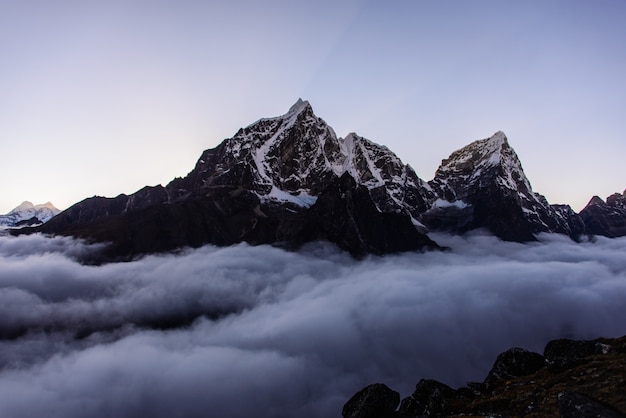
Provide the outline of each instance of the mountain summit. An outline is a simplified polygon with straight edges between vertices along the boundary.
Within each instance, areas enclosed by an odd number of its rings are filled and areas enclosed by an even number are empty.
[[[313,109],[307,101],[298,100],[284,116],[262,119],[238,131],[233,138],[227,139],[217,147],[204,152],[193,170],[188,176],[169,185],[183,194],[195,189],[223,184],[238,185],[254,192],[262,202],[277,202],[302,207],[310,207],[333,180],[347,173],[361,186],[366,187],[372,195],[376,206],[383,212],[403,211],[416,216],[427,207],[432,197],[427,184],[418,177],[410,166],[406,165],[390,150],[352,133],[343,138],[338,138],[333,129],[313,113]]]
[[[540,232],[565,233],[575,238],[586,231],[583,221],[569,206],[549,204],[543,196],[533,192],[515,152],[502,132],[470,144],[444,159],[432,181],[424,182],[412,168],[386,147],[352,133],[341,139],[323,119],[315,115],[309,102],[299,99],[285,115],[261,119],[239,130],[234,136],[203,152],[192,171],[186,177],[173,179],[167,186],[145,187],[131,195],[120,195],[114,198],[92,197],[76,204],[36,230],[49,233],[69,235],[110,242],[108,257],[128,258],[136,255],[204,244],[228,245],[240,242],[281,245],[292,248],[311,241],[327,240],[356,256],[439,247],[425,234],[432,230],[445,230],[457,233],[483,227],[504,240],[530,241]]]
[[[532,187],[523,170],[521,162],[502,131],[498,131],[492,137],[474,142],[452,153],[449,158],[443,160],[430,184],[440,198],[425,215],[425,220],[432,228],[465,231],[477,228],[486,228],[502,239],[516,241],[526,241],[533,240],[535,234],[542,232],[553,232],[566,234],[575,238],[584,232],[584,225],[569,206],[551,206],[543,196],[532,191]]]
[[[18,206],[11,210],[8,214],[0,215],[0,227],[10,227],[40,224],[48,221],[61,211],[58,209],[50,202],[35,205],[29,201],[24,201]]]

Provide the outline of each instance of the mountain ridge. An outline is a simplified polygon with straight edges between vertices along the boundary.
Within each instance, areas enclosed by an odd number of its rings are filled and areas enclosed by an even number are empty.
[[[132,194],[108,198],[94,197],[75,204],[49,222],[30,231],[77,236],[112,243],[111,255],[121,258],[206,244],[227,245],[243,241],[253,244],[271,244],[294,248],[310,240],[328,240],[356,256],[438,247],[426,234],[430,231],[444,230],[459,234],[482,227],[502,239],[521,242],[535,240],[538,233],[557,232],[578,239],[587,232],[584,220],[567,205],[550,205],[543,196],[533,191],[516,154],[501,130],[486,139],[475,141],[444,158],[432,181],[424,181],[390,149],[352,133],[341,139],[323,119],[315,115],[309,102],[299,99],[284,115],[261,119],[237,131],[234,136],[203,152],[192,170],[185,176],[174,179],[165,186],[147,186]],[[403,237],[397,245],[389,243],[389,236]],[[603,212],[590,214],[589,218],[604,216]],[[317,204],[322,195],[326,201]]]

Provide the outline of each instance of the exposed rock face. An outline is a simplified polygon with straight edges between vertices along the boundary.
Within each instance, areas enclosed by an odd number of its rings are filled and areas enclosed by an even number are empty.
[[[501,354],[497,358],[485,381],[487,385],[506,379],[510,379],[529,375],[537,371],[545,366],[545,360],[543,356],[537,353],[531,352],[522,348],[512,348]]]
[[[375,254],[381,254],[417,250],[425,248],[434,249],[439,247],[425,235],[421,234],[413,225],[410,217],[400,212],[382,212],[378,210],[367,188],[356,184],[354,179],[346,172],[341,178],[331,184],[318,198],[316,202],[307,213],[306,225],[299,237],[293,236],[293,240],[304,239],[306,241],[324,239],[338,244],[340,248],[346,249],[354,255],[358,256],[370,253]]]
[[[455,396],[456,391],[444,384],[431,379],[422,379],[417,383],[416,388],[411,397],[403,399],[399,412],[405,415],[412,416],[437,416],[444,412],[448,405],[448,401]]]
[[[326,189],[311,207],[292,209],[295,205],[283,205],[270,201],[264,201],[255,193],[247,189],[231,185],[190,193],[175,203],[147,205],[138,209],[128,210],[136,202],[145,202],[132,196],[121,195],[113,199],[89,199],[71,208],[42,229],[46,231],[60,228],[63,233],[112,243],[100,254],[106,260],[121,259],[152,252],[163,252],[186,246],[200,246],[204,244],[229,245],[241,242],[253,244],[277,244],[292,248],[314,240],[330,241],[357,257],[370,253],[377,254],[438,248],[437,244],[415,229],[408,214],[379,212],[366,187],[357,185],[348,173],[340,178],[333,177]],[[141,193],[155,193],[157,199],[164,188],[142,189]],[[71,222],[78,218],[90,221]]]
[[[455,389],[434,380],[424,379],[419,381],[413,394],[403,400],[394,416],[388,411],[385,416],[407,417],[448,416],[519,416],[534,417],[557,416],[572,418],[597,416],[608,417],[623,417],[626,410],[626,399],[623,395],[626,382],[626,336],[616,339],[600,339],[591,341],[555,340],[548,343],[544,351],[545,356],[518,348],[511,349],[499,355],[483,383],[469,383],[467,387]],[[560,362],[561,367],[555,367],[556,362]],[[362,396],[358,399],[368,399]]]
[[[354,395],[343,407],[342,416],[345,418],[383,418],[396,416],[393,414],[400,402],[400,397],[399,393],[392,390],[383,384],[373,384],[366,387]]]
[[[614,409],[582,394],[570,391],[561,393],[558,395],[559,417],[562,418],[587,418],[591,417],[614,418],[623,418],[623,415]]]
[[[602,354],[610,348],[606,345],[596,341],[579,341],[567,339],[560,339],[551,341],[547,344],[544,350],[544,356],[549,364],[554,368],[560,370],[566,369],[584,363],[593,355]]]
[[[19,227],[32,226],[42,224],[41,220],[35,216],[31,218],[22,220],[16,222],[13,226],[15,227]]]
[[[605,202],[597,196],[594,196],[580,214],[588,232],[594,235],[600,235],[612,238],[622,236],[626,236],[626,189],[622,194],[616,193],[608,197]]]
[[[338,138],[332,128],[314,114],[309,102],[299,100],[284,116],[262,119],[245,128],[240,129],[233,138],[227,139],[217,147],[204,152],[193,170],[186,178],[175,180],[166,187],[171,196],[180,196],[195,190],[227,185],[238,186],[255,192],[263,202],[271,201],[299,206],[310,206],[335,178],[347,173],[354,178],[357,184],[364,186],[369,190],[378,208],[384,213],[399,210],[416,215],[425,210],[434,196],[425,182],[418,177],[409,165],[405,165],[391,150],[351,133],[345,138]]]
[[[524,173],[520,162],[515,152],[510,146],[504,133],[498,132],[491,137],[474,142],[451,154],[448,159],[443,160],[433,179],[429,184],[439,197],[421,218],[423,223],[434,229],[446,229],[460,232],[484,227],[502,239],[512,241],[531,241],[535,239],[535,234],[542,232],[553,232],[566,234],[576,238],[580,233],[580,223],[572,210],[563,208],[556,209],[549,204],[543,196],[533,192],[530,183]]]
[[[567,225],[566,231],[570,237],[576,240],[585,235],[589,234],[583,220],[580,215],[575,212],[569,205],[557,204],[552,204],[549,206],[553,209],[559,225]]]

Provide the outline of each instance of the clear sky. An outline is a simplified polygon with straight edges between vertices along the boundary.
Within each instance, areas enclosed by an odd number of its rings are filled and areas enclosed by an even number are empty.
[[[517,152],[535,191],[544,194],[551,203],[568,203],[579,211],[594,194],[603,197],[626,188],[626,4],[623,0],[459,1],[372,1],[368,0],[316,1],[206,1],[118,0],[98,1],[0,0],[0,213],[6,213],[25,199],[39,204],[49,200],[62,209],[93,195],[113,196],[133,192],[145,185],[163,184],[190,171],[203,150],[212,147],[259,118],[284,114],[299,97],[310,101],[317,115],[325,119],[341,137],[353,131],[393,150],[425,180],[430,180],[441,160],[468,143],[503,130]]]

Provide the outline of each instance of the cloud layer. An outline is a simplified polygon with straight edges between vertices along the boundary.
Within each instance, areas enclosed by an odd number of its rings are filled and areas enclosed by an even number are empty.
[[[382,381],[407,396],[420,378],[434,378],[454,386],[484,379],[498,353],[515,345],[541,352],[547,340],[560,337],[587,338],[626,335],[626,239],[602,239],[578,245],[561,236],[546,235],[535,244],[504,243],[488,236],[475,235],[466,238],[437,236],[437,241],[449,246],[451,251],[369,258],[358,263],[327,244],[314,244],[297,254],[266,246],[205,247],[176,255],[151,256],[134,262],[85,267],[73,259],[98,249],[68,238],[0,237],[0,415],[15,417],[140,417],[204,417],[208,416],[323,417],[340,416],[343,403],[364,385]]]

